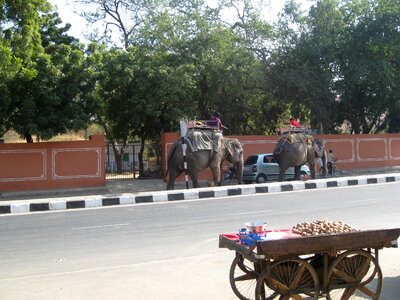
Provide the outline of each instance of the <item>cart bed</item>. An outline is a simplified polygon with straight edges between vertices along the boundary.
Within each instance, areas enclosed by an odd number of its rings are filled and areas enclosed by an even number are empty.
[[[388,229],[360,231],[348,233],[332,234],[294,237],[283,239],[263,241],[256,241],[252,247],[249,247],[241,244],[240,241],[228,237],[224,235],[220,235],[219,243],[219,247],[234,250],[246,256],[256,254],[261,258],[268,259],[275,259],[284,256],[296,256],[309,254],[326,253],[334,255],[337,251],[346,250],[352,250],[366,248],[371,248],[380,249],[386,247],[397,247],[397,239],[400,234],[400,228]]]

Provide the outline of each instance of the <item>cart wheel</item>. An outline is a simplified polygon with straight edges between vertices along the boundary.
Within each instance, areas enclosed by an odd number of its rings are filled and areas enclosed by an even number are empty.
[[[255,300],[255,291],[257,280],[259,274],[258,265],[245,258],[241,255],[237,254],[231,265],[229,276],[231,286],[233,291],[237,297],[243,300]]]
[[[298,258],[294,258],[292,259],[286,259],[274,262],[269,271],[269,268],[264,268],[257,281],[256,292],[256,300],[263,300],[278,299],[287,300],[292,299],[296,300],[309,299],[318,299],[319,295],[319,280],[315,269],[305,260]]]
[[[378,299],[382,286],[382,273],[376,258],[372,256],[369,252],[362,250],[357,250],[353,251],[348,251],[343,253],[337,257],[330,267],[328,272],[329,284],[328,290],[329,290],[328,300],[345,299]]]

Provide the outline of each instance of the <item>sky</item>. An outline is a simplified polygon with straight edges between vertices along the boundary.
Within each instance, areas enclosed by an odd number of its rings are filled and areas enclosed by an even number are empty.
[[[68,34],[80,39],[81,42],[85,42],[86,40],[84,36],[86,34],[90,31],[84,18],[80,17],[79,15],[74,12],[74,5],[73,0],[48,0],[53,6],[57,6],[59,8],[57,10],[61,18],[65,23],[71,23],[71,28],[68,33]],[[276,16],[277,14],[282,8],[284,4],[285,0],[269,0],[271,4],[271,8],[269,12],[272,16]],[[297,2],[301,3],[303,10],[307,10],[316,0],[297,0]],[[214,0],[208,0],[211,2]]]
[[[68,33],[68,34],[78,38],[82,41],[84,40],[84,34],[87,30],[86,29],[86,23],[85,19],[79,16],[78,14],[74,13],[73,5],[72,1],[68,0],[48,0],[53,6],[57,6],[57,11],[64,23],[71,23],[71,28]]]

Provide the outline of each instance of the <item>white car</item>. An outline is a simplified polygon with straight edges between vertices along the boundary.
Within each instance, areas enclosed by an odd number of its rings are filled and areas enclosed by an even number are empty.
[[[275,161],[274,157],[272,153],[267,153],[265,154],[258,154],[250,155],[246,160],[244,164],[243,173],[243,181],[246,183],[251,183],[255,181],[257,183],[263,183],[269,180],[278,180],[279,176],[279,165]],[[300,171],[301,172],[300,177],[301,179],[306,173],[310,178],[311,174],[308,165],[302,165]],[[291,167],[286,170],[285,174],[285,178],[288,179],[294,178],[294,167]]]

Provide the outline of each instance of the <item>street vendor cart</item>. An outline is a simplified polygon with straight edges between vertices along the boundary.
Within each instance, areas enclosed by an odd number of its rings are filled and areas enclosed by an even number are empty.
[[[268,231],[263,235],[267,238],[259,239],[248,235],[234,234],[221,234],[219,238],[219,247],[234,250],[236,254],[230,269],[230,282],[234,293],[242,300],[267,299],[295,300],[324,298],[328,300],[344,299],[378,299],[382,288],[382,275],[378,259],[378,251],[385,247],[397,247],[397,240],[400,234],[400,228],[391,229],[360,231],[355,232],[306,236],[295,234],[290,230]]]

